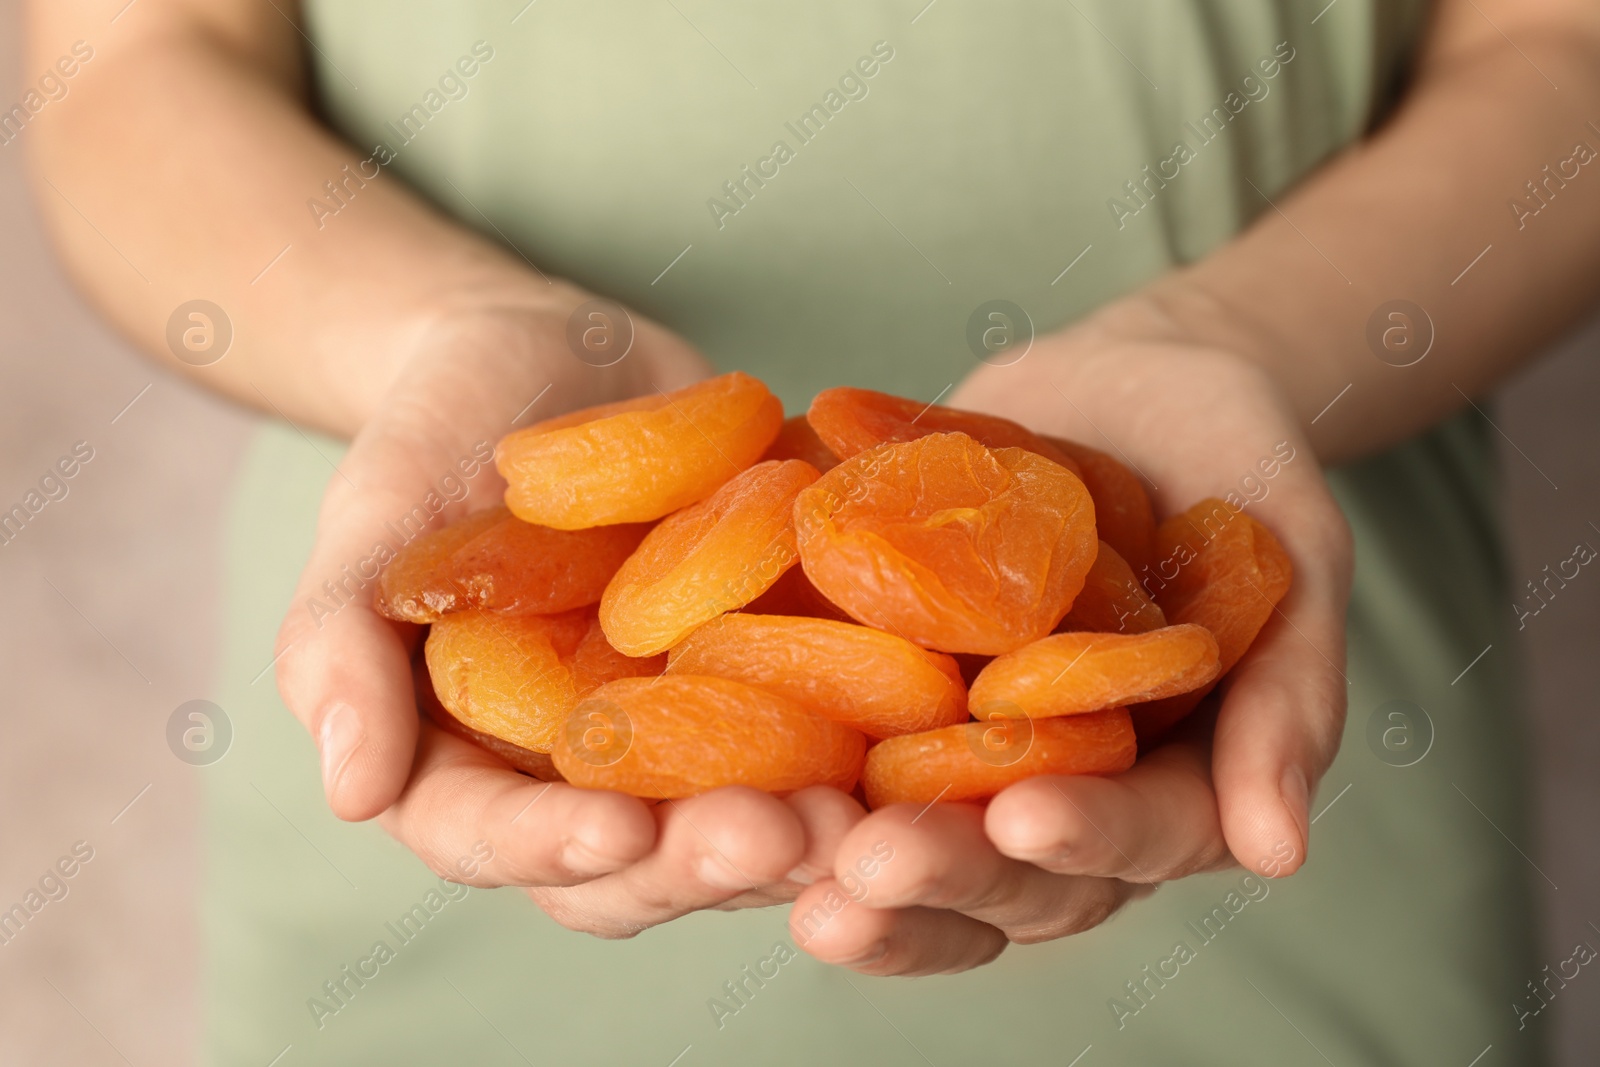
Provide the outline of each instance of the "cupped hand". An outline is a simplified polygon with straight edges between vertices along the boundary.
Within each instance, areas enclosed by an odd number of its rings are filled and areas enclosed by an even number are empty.
[[[1235,498],[1277,535],[1294,564],[1294,585],[1252,647],[1201,709],[1130,770],[1114,777],[1044,777],[1017,783],[982,807],[968,804],[896,805],[874,812],[844,834],[832,875],[800,894],[789,919],[796,944],[820,959],[878,976],[957,972],[992,961],[1010,942],[1033,943],[1086,930],[1162,882],[1238,864],[1268,878],[1293,874],[1307,856],[1310,795],[1337,751],[1346,709],[1344,618],[1353,569],[1352,536],[1288,403],[1268,373],[1234,354],[1176,340],[1130,340],[1092,326],[1042,338],[1024,358],[1009,366],[980,366],[947,403],[1009,417],[1040,432],[1068,437],[1104,450],[1137,470],[1151,487],[1159,517],[1175,513],[1208,496]]]
[[[437,526],[498,502],[505,486],[484,456],[512,428],[583,406],[682,386],[709,373],[704,360],[681,339],[635,315],[633,347],[614,365],[597,368],[567,349],[567,318],[586,296],[562,287],[534,306],[450,314],[419,330],[417,344],[348,450],[325,493],[313,550],[278,638],[277,676],[283,699],[317,742],[328,804],[344,820],[374,818],[441,875],[483,886],[527,886],[534,901],[565,925],[610,937],[626,936],[694,909],[791,899],[801,884],[825,874],[841,835],[864,814],[852,799],[832,790],[812,790],[781,800],[750,789],[725,789],[687,800],[652,805],[620,794],[542,783],[518,774],[496,757],[419,719],[411,672],[421,628],[383,619],[372,606],[379,545],[392,551],[425,520]]]

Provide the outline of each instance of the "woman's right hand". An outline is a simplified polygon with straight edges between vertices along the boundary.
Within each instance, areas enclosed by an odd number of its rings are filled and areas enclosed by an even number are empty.
[[[706,361],[686,343],[655,323],[632,316],[634,339],[625,357],[609,367],[596,367],[568,348],[568,317],[588,296],[565,286],[535,305],[451,314],[430,323],[335,472],[324,495],[314,548],[277,639],[277,678],[284,701],[317,741],[328,805],[343,820],[374,818],[440,874],[483,886],[519,885],[562,925],[607,937],[624,937],[692,910],[791,900],[803,882],[827,873],[842,835],[864,814],[854,800],[834,790],[815,788],[781,801],[756,790],[732,788],[654,806],[621,794],[542,783],[518,774],[492,755],[420,719],[413,691],[412,662],[422,630],[386,619],[372,606],[376,583],[370,580],[353,597],[329,596],[376,555],[379,544],[395,550],[401,520],[433,499],[435,527],[499,501],[505,485],[488,462],[463,484],[472,459],[514,428],[576,408],[685,385],[710,373]],[[461,863],[482,855],[484,842],[494,851],[489,863]]]

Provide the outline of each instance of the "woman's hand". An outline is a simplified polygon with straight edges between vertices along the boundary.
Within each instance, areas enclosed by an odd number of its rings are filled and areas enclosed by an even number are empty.
[[[348,595],[379,544],[398,550],[397,532],[419,506],[441,505],[435,525],[498,502],[505,486],[489,463],[464,482],[472,461],[512,428],[582,406],[681,386],[707,374],[706,362],[681,339],[635,316],[632,350],[609,368],[594,367],[567,348],[567,319],[586,295],[563,286],[531,306],[449,314],[421,329],[413,352],[353,443],[326,490],[314,549],[278,638],[278,682],[286,703],[318,742],[327,801],[341,819],[380,818],[387,830],[441,875],[460,877],[460,862],[486,841],[494,855],[472,878],[472,884],[528,886],[534,900],[563,924],[604,936],[625,936],[697,908],[792,898],[800,885],[784,881],[793,870],[809,881],[827,871],[841,835],[864,813],[851,799],[833,790],[811,790],[782,801],[750,789],[729,789],[653,807],[632,797],[534,781],[511,770],[497,758],[418,719],[411,665],[421,629],[382,618],[372,607],[374,582]]]
[[[1269,878],[1293,873],[1307,857],[1310,794],[1337,751],[1346,707],[1344,616],[1353,565],[1350,533],[1286,400],[1264,371],[1226,352],[1170,340],[1136,340],[1092,324],[1043,339],[1014,366],[980,366],[950,398],[949,404],[1007,416],[1041,432],[1070,437],[1118,456],[1152,483],[1158,515],[1172,514],[1207,496],[1235,494],[1278,536],[1294,565],[1294,586],[1252,647],[1213,696],[1168,741],[1117,777],[1044,777],[1017,783],[983,807],[969,804],[896,805],[874,812],[844,834],[833,874],[800,894],[789,920],[797,944],[820,959],[878,976],[955,972],[990,962],[1011,942],[1044,941],[1088,929],[1163,881],[1238,863]],[[1264,477],[1263,459],[1280,461],[1275,476]]]

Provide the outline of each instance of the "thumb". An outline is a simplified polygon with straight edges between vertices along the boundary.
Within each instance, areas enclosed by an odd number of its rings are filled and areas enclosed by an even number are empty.
[[[319,749],[325,791],[331,808],[343,819],[367,819],[384,810],[397,798],[409,775],[418,729],[409,662],[417,628],[386,620],[374,608],[379,572],[406,544],[472,506],[483,507],[498,499],[502,486],[492,467],[492,442],[485,440],[451,448],[436,441],[426,448],[389,417],[378,415],[358,437],[326,490],[315,543],[277,638],[277,679],[285,703],[312,735]]]
[[[1343,615],[1344,585],[1325,563],[1317,571],[1295,560],[1298,581],[1230,675],[1217,719],[1213,753],[1213,775],[1224,836],[1233,855],[1244,867],[1270,878],[1293,874],[1306,860],[1309,844],[1311,795],[1336,753],[1342,735],[1347,699]]]

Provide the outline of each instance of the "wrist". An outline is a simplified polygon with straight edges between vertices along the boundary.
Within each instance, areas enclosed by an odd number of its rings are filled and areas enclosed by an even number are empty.
[[[1188,345],[1229,353],[1279,379],[1274,353],[1283,347],[1269,339],[1245,311],[1207,287],[1194,267],[1168,273],[1157,281],[1100,308],[1071,330],[1085,341],[1101,346],[1136,344]]]
[[[685,383],[675,371],[687,346],[655,324],[613,302],[583,312],[582,329],[574,330],[574,316],[599,298],[562,280],[549,283],[523,278],[516,284],[487,284],[445,291],[408,317],[387,387],[374,391],[382,404],[398,393],[410,397],[438,395],[440,403],[469,404],[474,409],[525,425],[568,411],[629,398]],[[617,346],[618,354],[590,350],[584,337],[597,330],[605,330],[604,343]]]

